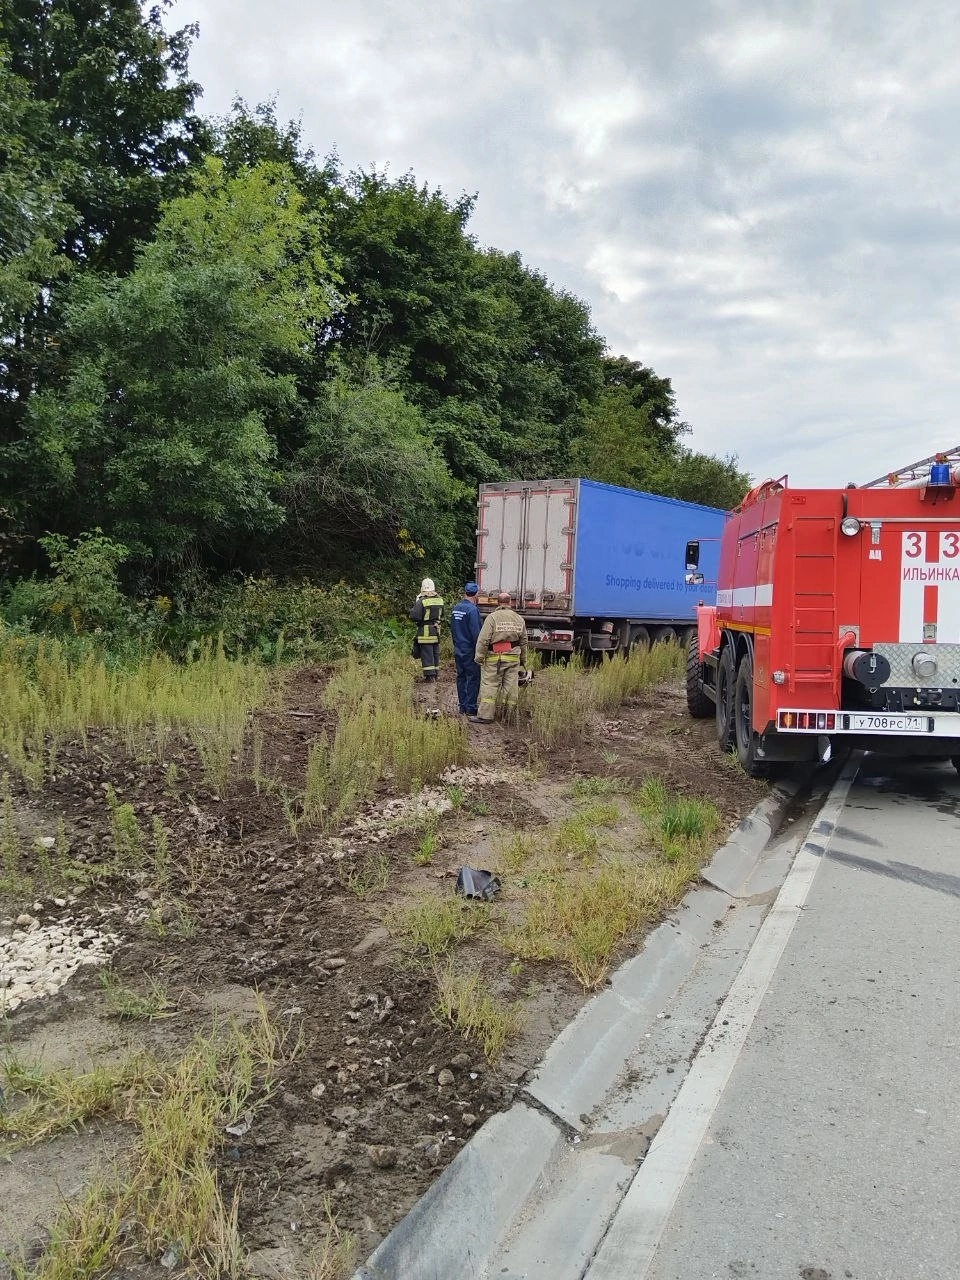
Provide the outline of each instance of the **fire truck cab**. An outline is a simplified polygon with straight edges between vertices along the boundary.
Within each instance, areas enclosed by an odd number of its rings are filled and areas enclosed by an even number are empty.
[[[790,489],[785,477],[758,485],[729,516],[722,534],[716,606],[700,606],[687,657],[687,703],[692,716],[715,716],[719,747],[736,751],[745,770],[756,777],[767,773],[772,762],[830,758],[835,741],[905,755],[939,755],[960,764],[960,469],[960,446],[866,485],[835,489]],[[687,581],[699,582],[697,542],[687,547]]]

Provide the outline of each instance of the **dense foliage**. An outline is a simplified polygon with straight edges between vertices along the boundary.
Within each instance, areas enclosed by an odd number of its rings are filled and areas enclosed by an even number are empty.
[[[187,73],[194,28],[166,31],[162,4],[145,13],[135,0],[0,0],[0,554],[7,579],[7,615],[22,622],[55,604],[77,630],[120,607],[121,596],[90,604],[62,595],[71,566],[99,563],[143,614],[147,597],[200,600],[195,584],[258,574],[282,594],[284,581],[390,583],[402,590],[427,567],[438,578],[470,572],[477,484],[489,479],[575,474],[726,507],[738,501],[748,484],[735,459],[708,457],[691,450],[670,382],[636,360],[607,355],[586,306],[511,254],[481,247],[468,229],[474,201],[376,172],[344,173],[335,157],[319,161],[294,124],[282,125],[269,105],[252,109],[239,100],[228,118],[205,122],[194,111],[199,90]]]

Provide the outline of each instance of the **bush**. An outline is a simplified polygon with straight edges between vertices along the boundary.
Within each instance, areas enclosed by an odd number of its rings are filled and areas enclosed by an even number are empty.
[[[377,592],[341,582],[329,587],[306,583],[279,583],[268,577],[250,577],[211,588],[201,581],[194,584],[179,597],[165,637],[165,646],[180,654],[189,654],[196,646],[213,637],[221,637],[225,652],[230,656],[249,655],[266,662],[332,660],[353,651],[375,653],[409,642],[409,629],[395,619],[392,603]]]

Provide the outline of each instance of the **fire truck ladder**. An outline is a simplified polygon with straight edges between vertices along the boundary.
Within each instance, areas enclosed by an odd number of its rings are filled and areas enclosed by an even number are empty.
[[[960,444],[950,448],[891,472],[860,486],[864,488],[895,487],[899,485],[915,485],[925,479],[932,464],[944,463],[960,470]]]

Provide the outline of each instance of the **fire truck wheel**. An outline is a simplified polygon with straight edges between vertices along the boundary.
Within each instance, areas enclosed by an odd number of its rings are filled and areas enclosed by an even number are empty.
[[[716,684],[716,727],[718,744],[721,751],[727,752],[731,750],[734,744],[734,729],[733,720],[735,671],[732,648],[727,644],[723,650],[717,667]]]
[[[696,629],[691,629],[687,646],[686,677],[686,697],[689,714],[695,718],[707,718],[714,714],[714,703],[703,691],[702,673],[699,652],[698,633]]]
[[[767,769],[766,763],[758,760],[756,755],[757,735],[753,729],[752,712],[753,677],[752,657],[747,652],[742,659],[737,674],[734,696],[734,725],[737,756],[743,769],[752,777],[761,777],[766,775]]]

